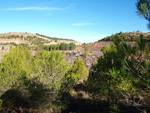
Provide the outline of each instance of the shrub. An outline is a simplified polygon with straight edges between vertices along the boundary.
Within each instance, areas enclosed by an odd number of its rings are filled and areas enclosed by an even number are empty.
[[[4,50],[4,46],[3,45],[2,50]]]
[[[85,59],[88,55],[88,52],[83,52],[83,54],[82,54]]]

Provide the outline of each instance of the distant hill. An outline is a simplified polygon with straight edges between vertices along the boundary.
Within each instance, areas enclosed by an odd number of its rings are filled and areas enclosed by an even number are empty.
[[[124,32],[126,33],[121,32],[119,33],[117,33],[110,36],[105,37],[102,39],[97,41],[97,42],[89,44],[87,45],[89,46],[91,50],[100,50],[105,46],[108,44],[113,44],[113,40],[114,40],[116,36],[119,37],[120,40],[122,41],[126,41],[127,44],[133,46],[135,45],[135,42],[138,37],[140,37],[140,35],[143,35],[145,39],[146,37],[147,41],[150,41],[150,33],[148,32],[149,33],[137,32]]]
[[[35,34],[39,36],[40,36],[51,39],[56,41],[59,40],[64,40],[71,41],[75,41],[72,39],[67,39],[54,37],[51,37],[37,33]]]
[[[134,32],[124,32],[126,33],[121,32],[119,33],[117,33],[110,36],[108,36],[100,40],[98,40],[98,42],[103,41],[113,41],[115,37],[116,36],[117,36],[122,40],[130,42],[134,41],[141,35],[142,35],[149,40],[150,40],[150,33]]]
[[[63,43],[67,43],[68,44],[73,42],[74,43],[77,45],[81,45],[82,43],[69,39],[58,38],[52,37],[47,36],[43,35],[37,33],[37,34],[26,33],[20,32],[8,32],[10,33],[6,33],[0,34],[0,45],[4,45],[13,44],[13,45],[18,44],[26,44],[30,46],[39,45],[51,45]]]

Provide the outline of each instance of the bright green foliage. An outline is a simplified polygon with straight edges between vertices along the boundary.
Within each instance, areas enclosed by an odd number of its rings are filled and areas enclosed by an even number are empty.
[[[138,50],[143,51],[144,53],[147,41],[142,34],[137,40],[136,43],[137,48],[138,46]]]
[[[109,103],[115,103],[122,97],[129,93],[133,93],[134,91],[133,85],[132,82],[132,78],[131,74],[127,72],[124,62],[125,56],[130,53],[130,47],[124,43],[120,44],[119,38],[118,40],[116,36],[116,38],[113,45],[110,46],[110,45],[105,46],[102,50],[104,54],[104,55],[99,58],[97,64],[93,66],[90,72],[88,80],[89,88],[92,93],[92,94],[97,95],[105,96],[107,99]]]
[[[32,57],[30,51],[25,48],[24,48],[21,46],[20,46],[16,49],[17,48],[12,48],[11,46],[10,51],[10,52],[4,55],[3,60],[2,58],[2,63],[0,65],[0,90],[1,88],[0,95],[1,95],[10,88],[13,87],[17,87],[19,84],[24,78],[25,77],[30,77],[30,75],[32,72]]]
[[[113,88],[115,93],[115,97],[119,99],[122,95],[125,95],[129,93],[133,93],[135,90],[133,87],[133,85],[131,81],[133,79],[131,75],[128,73],[127,72],[125,69],[125,66],[123,66],[120,71],[113,69],[109,71],[111,72],[109,72],[111,76],[112,82],[111,80],[112,84],[115,84],[111,87],[115,87]]]
[[[132,53],[130,57],[130,60],[127,60],[126,58],[125,63],[126,67],[130,74],[131,72],[132,76],[136,78],[138,80],[136,81],[140,81],[138,83],[139,87],[140,85],[144,86],[148,88],[150,88],[150,76],[149,72],[150,64],[149,57],[150,59],[149,54],[150,56],[149,49],[150,47],[147,42],[146,39],[143,38],[143,36],[140,36],[138,40],[137,38],[136,44],[136,48],[133,48],[135,49],[133,50],[137,52],[133,52]]]
[[[61,101],[59,99],[62,97],[59,94],[63,91],[62,89],[62,85],[67,81],[64,81],[65,76],[67,73],[69,69],[69,64],[64,60],[64,56],[59,52],[55,52],[53,51],[49,52],[49,53],[43,50],[42,50],[38,52],[38,53],[35,57],[34,64],[35,62],[34,73],[35,71],[34,76],[36,77],[35,81],[37,82],[35,83],[40,83],[42,84],[44,89],[45,89],[45,92],[46,93],[42,94],[42,89],[41,89],[39,97],[38,95],[35,97],[39,98],[37,99],[42,98],[39,100],[43,102],[39,105],[45,107],[46,106],[55,109],[54,107],[56,107],[58,110],[57,106],[58,107]],[[56,105],[52,104],[54,103],[58,103]],[[37,104],[39,104],[38,100],[36,103]],[[31,92],[34,92],[34,88],[33,91]],[[36,99],[34,96],[33,99],[34,97],[36,101]],[[45,102],[42,101],[44,100]]]
[[[35,61],[35,68],[36,76],[37,76],[42,79],[39,80],[45,84],[47,84],[50,88],[59,89],[61,85],[62,81],[63,82],[62,80],[64,76],[69,69],[69,66],[67,62],[65,62],[64,57],[60,52],[55,52],[53,51],[49,53],[45,51],[42,51],[42,50],[38,52],[38,55],[37,53],[34,63]]]
[[[82,54],[85,59],[88,55],[88,52],[83,52],[83,54]]]
[[[77,58],[75,59],[77,60],[75,60],[73,65],[69,72],[67,73],[65,79],[64,77],[64,81],[66,81],[63,87],[65,87],[63,89],[67,91],[70,91],[74,86],[80,82],[81,82],[86,79],[87,79],[88,75],[89,74],[87,69],[86,68],[85,64],[84,63],[81,59]]]
[[[147,20],[150,22],[150,15],[149,17],[150,13],[150,1],[148,0],[138,0],[137,5],[136,4],[138,11],[137,13],[141,16],[142,16]],[[150,24],[148,26],[150,29]]]
[[[88,79],[88,83],[89,89],[93,97],[94,96],[101,96],[106,98],[109,104],[110,112],[115,112],[113,113],[119,112],[119,108],[117,107],[117,103],[125,98],[131,97],[133,97],[134,99],[135,94],[137,95],[139,91],[135,91],[138,89],[138,90],[144,87],[150,89],[150,75],[149,71],[150,67],[150,55],[149,51],[150,46],[144,37],[141,35],[136,41],[135,47],[130,48],[132,47],[128,46],[125,42],[120,42],[119,37],[117,36],[115,37],[114,42],[112,45],[108,45],[102,48],[102,51],[104,55],[99,58],[96,65],[93,65],[90,71]],[[130,98],[131,100],[126,102],[136,103],[134,100],[133,102],[131,98]]]
[[[3,107],[7,106],[11,108],[15,107],[20,106],[24,107],[27,106],[31,108],[47,108],[56,109],[58,110],[66,104],[61,104],[64,103],[69,103],[63,100],[61,102],[61,98],[64,98],[63,95],[64,94],[68,93],[70,89],[72,89],[79,81],[84,79],[88,76],[88,72],[85,65],[83,61],[77,58],[74,63],[74,64],[70,69],[69,63],[65,61],[64,57],[60,52],[56,52],[52,51],[49,52],[42,50],[37,53],[35,57],[32,56],[30,51],[25,47],[22,47],[21,45],[16,48],[11,47],[9,53],[5,54],[1,64],[0,65],[0,109],[1,107],[1,103]],[[65,97],[66,101],[68,97]],[[3,99],[3,104],[2,102]]]
[[[137,6],[138,12],[137,13],[142,16],[144,16],[144,18],[148,20],[149,22],[150,20],[149,13],[150,15],[149,11],[150,11],[149,7],[150,9],[150,1],[148,0],[138,0]]]
[[[21,93],[24,94],[26,93],[26,85],[24,83],[28,80],[26,79],[31,79],[32,69],[33,60],[33,56],[32,56],[30,51],[26,48],[21,47],[23,46],[19,46],[16,48],[11,47],[9,53],[5,54],[0,65],[0,99],[4,100],[3,101],[3,104],[7,105],[11,107],[14,105],[12,104],[20,101],[21,102],[23,100],[17,100],[14,98],[20,98],[16,96],[19,95],[19,92],[23,92]],[[17,91],[18,93],[13,93],[13,91]],[[27,96],[23,97],[26,98],[26,97]]]
[[[84,80],[83,79],[87,78],[88,74],[88,72],[84,63],[81,59],[77,58],[75,59],[77,60],[75,60],[73,65],[72,68],[71,72],[75,75],[71,77],[73,77],[73,78],[76,82],[80,80],[80,79]]]
[[[85,58],[89,55],[90,49],[90,47],[86,45],[84,45],[85,49],[82,55],[83,55],[84,59]]]
[[[60,99],[61,97],[60,95],[63,90],[62,89],[62,84],[64,84],[64,79],[70,68],[68,63],[64,60],[64,56],[61,53],[52,51],[48,53],[49,52],[43,51],[39,51],[37,55],[34,57],[32,56],[30,51],[26,48],[20,46],[16,48],[11,48],[9,53],[5,54],[1,64],[0,65],[0,99],[4,100],[3,101],[3,104],[10,107],[18,106],[22,106],[22,107],[27,105],[30,107],[41,108],[39,107],[51,108],[58,107],[61,103]],[[57,103],[57,105],[54,104]]]

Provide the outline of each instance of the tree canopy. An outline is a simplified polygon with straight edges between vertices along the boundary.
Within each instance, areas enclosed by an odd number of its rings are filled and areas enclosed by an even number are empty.
[[[38,53],[33,57],[28,49],[29,48],[24,47],[20,45],[21,46],[15,47],[17,48],[12,47],[10,48],[10,52],[4,55],[4,56],[0,65],[0,110],[1,108],[5,109],[1,106],[7,106],[11,108],[19,106],[25,107],[36,108],[40,109],[49,108],[59,110],[64,106],[66,101],[61,101],[61,98],[63,98],[63,93],[68,93],[68,88],[73,88],[80,79],[83,78],[87,77],[88,73],[86,69],[85,65],[83,61],[77,58],[75,61],[73,66],[70,66],[68,62],[63,58],[65,58],[60,52],[56,51],[52,51],[48,52],[43,50],[38,51]],[[73,84],[68,83],[71,76],[71,81]]]
[[[137,5],[136,5],[138,10],[137,13],[141,16],[142,16],[147,20],[149,21],[148,27],[150,28],[150,0],[138,0]]]

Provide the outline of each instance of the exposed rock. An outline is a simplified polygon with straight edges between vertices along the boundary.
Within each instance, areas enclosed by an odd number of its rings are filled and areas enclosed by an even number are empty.
[[[91,51],[91,53],[85,58],[81,55],[83,54],[80,54],[76,56],[72,55],[66,55],[65,61],[66,60],[67,61],[72,65],[73,65],[75,60],[77,57],[83,60],[88,70],[90,69],[92,65],[97,63],[97,59],[104,54],[100,51]]]

